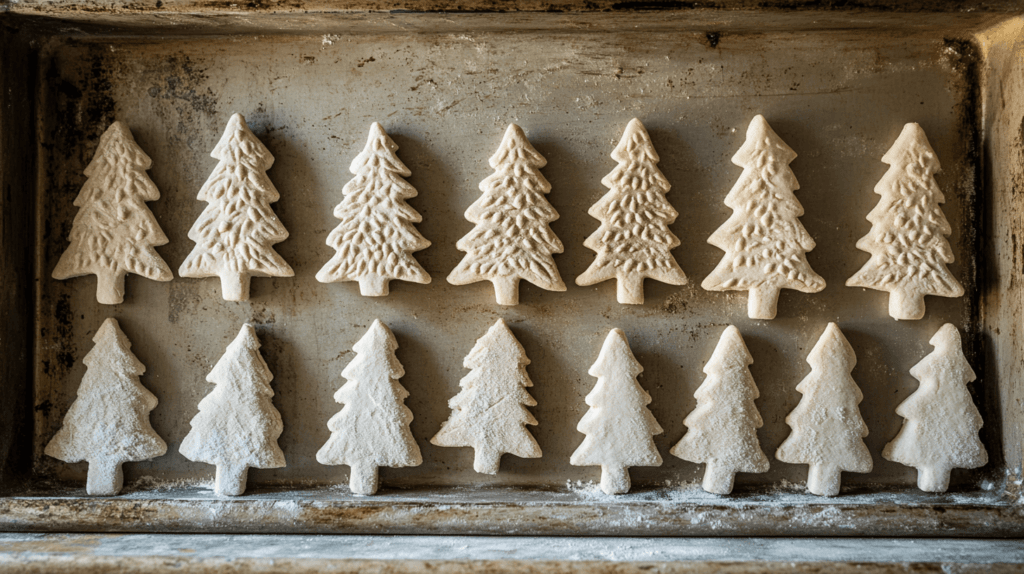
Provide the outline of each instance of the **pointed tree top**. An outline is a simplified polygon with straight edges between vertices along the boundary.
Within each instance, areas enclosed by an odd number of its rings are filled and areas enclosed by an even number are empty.
[[[364,353],[375,347],[384,346],[390,350],[394,350],[398,348],[397,342],[391,330],[379,319],[375,319],[371,326],[361,339],[352,348],[359,353]]]
[[[907,123],[893,145],[882,158],[883,162],[890,165],[912,162],[921,161],[922,165],[930,166],[934,172],[940,171],[941,167],[937,157],[923,129],[918,123]]]
[[[733,157],[731,162],[744,168],[753,163],[756,153],[769,148],[774,156],[788,164],[798,156],[774,131],[763,116],[759,114],[754,117],[748,127],[745,142]]]
[[[954,348],[958,349],[962,349],[961,336],[957,328],[950,323],[946,323],[937,331],[929,341],[929,344],[938,349]]]
[[[242,142],[248,143],[252,148],[247,154],[255,159],[261,169],[268,169],[274,164],[274,157],[259,139],[252,132],[248,126],[244,117],[238,113],[234,113],[230,118],[221,139],[210,154],[214,159],[225,160],[230,157],[228,150]]]
[[[471,369],[478,368],[481,364],[480,359],[487,355],[501,357],[515,357],[518,365],[527,365],[531,363],[525,352],[525,350],[502,319],[498,319],[488,330],[486,334],[478,340],[476,344],[464,360],[464,367]]]
[[[120,354],[114,354],[114,362],[128,362],[127,369],[135,375],[142,375],[147,369],[141,362],[130,350],[132,344],[121,329],[116,319],[108,318],[101,325],[92,340],[97,344],[82,361],[87,365],[91,365],[97,353],[110,352],[111,348],[117,349]]]
[[[152,160],[135,141],[127,124],[121,121],[114,121],[101,136],[98,144],[96,153],[93,159],[83,172],[87,176],[93,175],[94,164],[102,157],[100,152],[119,142],[131,154],[129,160],[132,164],[137,165],[146,171],[152,166]]]
[[[113,318],[107,318],[102,324],[93,338],[93,342],[98,344],[103,340],[109,340],[113,339],[123,346],[129,347],[132,346],[120,328],[117,320]]]
[[[528,159],[530,164],[538,168],[546,165],[547,161],[532,145],[521,128],[515,124],[510,124],[506,130],[498,149],[489,159],[489,163],[492,168],[497,169],[501,164],[505,162],[508,155],[514,150],[519,150],[519,155],[523,156]]]
[[[617,366],[626,366],[634,378],[643,371],[643,367],[635,358],[630,348],[627,337],[622,329],[614,328],[609,333],[604,342],[598,358],[589,370],[590,376],[599,377],[606,375],[608,369],[613,369]]]
[[[242,326],[239,333],[228,347],[228,350],[237,349],[257,350],[262,346],[254,328],[251,324],[247,323]]]
[[[612,158],[620,162],[627,161],[632,158],[638,148],[652,161],[656,163],[661,160],[655,149],[647,131],[639,119],[635,118],[628,123],[618,144],[611,154]]]
[[[856,363],[856,355],[853,349],[839,328],[834,322],[830,322],[812,350],[808,355],[807,362],[812,365],[824,364],[827,359],[842,354],[844,365],[851,371]]]
[[[382,151],[386,153],[389,164],[403,177],[408,177],[412,174],[408,168],[394,153],[400,148],[385,131],[378,122],[373,122],[370,128],[367,142],[362,152],[354,158],[349,168],[350,172],[356,174],[360,173],[360,168],[369,161],[369,156],[380,155]]]
[[[704,372],[710,374],[709,368],[714,365],[722,365],[730,363],[738,363],[742,366],[753,364],[753,360],[738,328],[734,326],[729,325],[722,334],[718,343],[716,346],[712,355],[705,366]]]

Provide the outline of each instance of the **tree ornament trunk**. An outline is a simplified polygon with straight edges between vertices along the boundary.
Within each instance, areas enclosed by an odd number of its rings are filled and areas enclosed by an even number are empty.
[[[950,477],[950,469],[937,467],[920,467],[918,470],[918,486],[920,490],[927,492],[944,492],[948,489]]]
[[[925,311],[924,295],[918,292],[911,292],[901,289],[896,289],[890,293],[889,300],[889,313],[895,320],[917,320],[923,318]]]
[[[631,482],[628,467],[622,466],[608,466],[602,465],[601,480],[600,485],[603,492],[610,495],[627,493],[631,487]]]
[[[644,302],[644,296],[643,285],[644,277],[636,274],[626,274],[617,278],[617,299],[620,304],[629,304],[642,305]]]
[[[387,296],[389,293],[389,279],[375,274],[370,274],[362,277],[358,280],[360,289],[361,296]]]
[[[243,494],[246,489],[248,467],[243,465],[219,465],[216,467],[215,488],[215,493],[219,496],[237,496]]]
[[[497,474],[500,464],[501,453],[487,448],[477,448],[475,451],[474,466],[474,471],[485,474]]]
[[[808,490],[814,494],[822,496],[834,496],[838,494],[840,490],[841,480],[841,471],[836,467],[827,465],[813,464],[809,467],[807,483]]]
[[[378,468],[376,465],[364,463],[350,465],[350,489],[353,494],[366,495],[371,495],[376,493],[379,485],[379,479]]]
[[[113,496],[118,494],[122,488],[123,484],[123,478],[122,463],[109,460],[98,460],[93,462],[89,462],[87,478],[87,494],[95,496]]]
[[[709,493],[720,494],[724,495],[733,492],[735,473],[730,469],[713,462],[708,462],[706,467],[702,485],[703,489]]]
[[[97,274],[97,299],[99,303],[108,305],[123,304],[125,273],[121,272],[101,272]]]
[[[251,277],[247,274],[230,274],[221,276],[222,290],[222,296],[224,300],[231,301],[247,301],[249,297]]]
[[[512,306],[519,304],[519,278],[515,277],[500,277],[491,280],[495,288],[497,304],[501,305]]]
[[[777,305],[780,292],[779,288],[771,286],[764,286],[750,289],[748,293],[748,317],[752,319],[775,319],[777,312]]]

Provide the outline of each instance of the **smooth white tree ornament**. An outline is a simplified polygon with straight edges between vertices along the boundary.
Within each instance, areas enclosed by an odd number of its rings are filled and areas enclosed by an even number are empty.
[[[863,440],[868,434],[868,429],[861,416],[858,405],[864,398],[851,373],[856,363],[856,356],[853,349],[835,323],[830,323],[806,359],[813,369],[795,388],[804,396],[798,405],[784,420],[793,430],[777,451],[776,458],[783,462],[809,465],[807,485],[810,492],[824,496],[834,496],[839,493],[842,471],[864,473],[871,472],[873,465],[872,457]]]
[[[651,437],[663,433],[662,429],[647,406],[653,399],[640,385],[636,377],[644,370],[631,352],[625,333],[620,329],[612,329],[606,338],[597,360],[588,372],[599,379],[584,401],[591,407],[578,424],[577,430],[587,436],[571,457],[570,464],[577,466],[601,466],[601,489],[607,494],[622,494],[630,491],[631,483],[628,469],[632,466],[660,466],[663,461]]]
[[[269,151],[249,129],[243,116],[237,113],[232,115],[221,139],[211,154],[219,163],[198,194],[198,200],[209,202],[187,235],[197,244],[178,270],[181,277],[201,278],[220,276],[223,299],[230,301],[248,301],[251,277],[291,277],[295,272],[271,246],[287,239],[289,234],[270,206],[281,197],[265,172],[274,164],[274,158]]]
[[[764,424],[754,402],[760,395],[749,369],[753,361],[739,330],[730,325],[723,333],[710,359],[703,369],[707,376],[695,393],[697,407],[683,420],[688,430],[682,439],[670,450],[670,454],[687,461],[706,464],[702,487],[705,491],[717,494],[728,494],[732,492],[736,472],[759,473],[768,472],[769,462],[759,443],[756,431]]]
[[[928,492],[945,492],[948,488],[951,468],[978,468],[988,463],[987,451],[979,439],[978,432],[983,425],[983,420],[966,387],[976,376],[963,354],[960,334],[952,324],[944,324],[931,339],[930,344],[936,349],[910,369],[910,374],[920,381],[920,387],[896,408],[896,413],[906,419],[899,433],[883,450],[883,458],[918,469],[918,488]]]
[[[285,466],[285,459],[277,441],[284,428],[281,416],[271,401],[274,393],[270,385],[273,375],[259,352],[260,344],[252,325],[246,324],[207,377],[207,381],[217,386],[199,402],[199,413],[190,421],[191,429],[182,442],[179,450],[188,460],[216,465],[215,491],[218,496],[240,496],[246,489],[248,468],[279,468]]]
[[[461,285],[487,280],[494,284],[498,305],[518,305],[520,279],[524,279],[546,290],[566,291],[552,255],[563,251],[562,243],[549,227],[549,223],[558,219],[559,215],[545,197],[552,187],[539,170],[548,162],[532,146],[519,126],[510,124],[497,151],[488,161],[495,172],[482,181],[479,187],[484,194],[466,210],[465,218],[477,226],[457,242],[457,248],[467,254],[447,278],[450,284]]]
[[[921,126],[915,123],[907,123],[892,148],[881,159],[891,166],[873,190],[882,198],[866,218],[873,224],[868,234],[856,243],[857,248],[872,255],[860,270],[847,281],[848,286],[869,288],[889,292],[889,315],[898,320],[920,320],[925,314],[924,296],[961,297],[965,290],[945,266],[955,260],[948,238],[952,229],[940,207],[945,199],[933,176],[942,168]]]
[[[501,455],[507,453],[524,458],[539,458],[542,454],[540,447],[525,426],[539,424],[526,407],[536,406],[536,401],[525,389],[534,385],[525,369],[530,362],[523,348],[503,320],[499,319],[475,345],[465,359],[464,366],[472,371],[459,382],[463,390],[450,400],[451,415],[431,441],[434,445],[446,447],[471,447],[475,449],[474,470],[481,473],[494,474],[498,473]]]
[[[88,369],[77,391],[77,397],[66,414],[62,427],[44,449],[45,454],[68,463],[88,461],[87,492],[91,495],[116,495],[123,486],[122,463],[146,460],[166,454],[167,445],[153,429],[148,416],[158,403],[157,398],[140,383],[139,376],[145,372],[145,367],[130,350],[131,344],[114,318],[107,318],[92,339],[96,344],[83,360]]]
[[[601,225],[583,244],[597,253],[597,257],[588,269],[575,280],[578,285],[586,286],[617,278],[617,301],[622,304],[642,304],[644,300],[643,281],[647,277],[674,285],[686,285],[687,278],[670,251],[681,243],[668,227],[679,215],[665,197],[671,186],[657,166],[660,159],[645,128],[637,118],[629,122],[611,157],[620,164],[601,181],[610,191],[587,211],[593,217],[601,221]]]
[[[419,466],[422,462],[421,452],[413,437],[409,426],[414,414],[403,404],[409,393],[398,381],[406,372],[394,353],[399,346],[391,330],[379,320],[375,320],[368,331],[352,348],[358,355],[341,373],[348,380],[334,395],[335,401],[346,405],[327,422],[332,435],[316,455],[317,461],[326,465],[350,465],[350,489],[354,494],[373,495],[378,489],[378,468]]]
[[[119,304],[123,302],[125,275],[132,272],[157,281],[170,281],[173,277],[171,270],[153,247],[166,245],[169,241],[145,203],[160,199],[160,192],[145,172],[152,166],[152,160],[136,143],[127,125],[116,120],[101,137],[93,159],[83,172],[88,177],[73,205],[80,208],[73,221],[69,245],[52,273],[53,278],[60,280],[91,274],[97,275],[97,301],[103,304]]]
[[[748,317],[756,319],[771,319],[776,316],[779,293],[784,288],[810,293],[820,292],[825,286],[825,281],[811,269],[805,255],[815,247],[815,243],[799,220],[805,210],[792,192],[800,187],[789,165],[797,155],[772,129],[761,115],[757,115],[749,125],[745,142],[732,159],[733,163],[745,169],[724,201],[734,211],[727,221],[713,233],[708,242],[726,252],[718,266],[701,284],[704,289],[713,291],[748,290]]]
[[[404,201],[418,195],[417,190],[403,179],[412,173],[394,153],[399,148],[378,123],[374,122],[371,126],[367,143],[362,152],[356,156],[349,169],[356,176],[344,186],[342,202],[334,209],[334,216],[342,222],[328,235],[327,244],[336,250],[336,254],[315,276],[321,282],[358,281],[361,296],[384,296],[388,294],[390,280],[402,280],[425,284],[430,282],[430,276],[410,253],[428,248],[431,243],[422,236],[413,224],[423,221],[421,215]]]

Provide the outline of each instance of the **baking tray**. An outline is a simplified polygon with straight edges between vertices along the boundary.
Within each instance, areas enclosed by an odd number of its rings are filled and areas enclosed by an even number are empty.
[[[1022,21],[1014,4],[997,2],[968,12],[898,3],[855,10],[794,9],[786,4],[751,9],[741,1],[710,9],[616,5],[470,6],[459,12],[368,11],[361,5],[96,4],[33,1],[7,4],[1,22],[0,167],[4,285],[0,422],[0,528],[14,530],[715,535],[901,535],[1020,536],[1024,531],[1021,495],[1020,269],[1017,240],[1022,119]],[[66,243],[84,170],[110,121],[125,120],[154,164],[149,173],[163,195],[150,206],[171,242],[157,249],[174,270],[193,247],[186,233],[205,205],[195,195],[217,162],[208,156],[233,112],[240,112],[277,159],[268,174],[282,195],[273,208],[292,235],[275,248],[295,268],[295,278],[256,278],[248,303],[223,302],[217,279],[156,282],[130,275],[123,305],[96,304],[94,277],[57,281],[49,276]],[[783,291],[775,321],[748,320],[744,293],[711,293],[698,287],[722,256],[706,239],[731,213],[721,201],[742,171],[730,162],[753,115],[762,114],[799,156],[792,164],[806,214],[801,221],[818,243],[807,259],[829,285],[817,295]],[[967,289],[962,299],[928,298],[924,320],[895,323],[886,313],[887,294],[843,285],[869,256],[854,247],[871,225],[863,218],[879,199],[871,190],[888,167],[879,160],[909,121],[922,124],[944,167],[939,177],[956,261],[949,267]],[[520,306],[498,307],[489,283],[452,287],[444,278],[462,257],[454,243],[473,227],[462,215],[491,171],[487,162],[508,123],[518,123],[548,162],[549,200],[562,216],[550,226],[566,246],[555,259],[569,290],[556,294],[523,283]],[[318,284],[313,275],[334,252],[325,243],[351,160],[362,148],[371,122],[383,123],[420,194],[410,202],[425,218],[417,228],[434,244],[416,256],[434,279],[428,286],[393,281],[388,298],[360,298],[356,284]],[[667,198],[681,214],[671,228],[684,245],[674,251],[691,284],[679,287],[648,281],[644,306],[618,305],[613,281],[585,288],[571,283],[594,259],[582,242],[599,224],[585,212],[606,191],[599,180],[616,165],[609,156],[627,122],[636,116],[646,124],[672,189]],[[169,447],[166,457],[125,465],[127,489],[117,498],[86,497],[84,464],[64,464],[41,453],[73,400],[96,329],[107,316],[117,318],[147,370],[142,381],[160,400],[150,419]],[[256,325],[284,421],[285,469],[250,470],[246,496],[218,500],[209,490],[214,467],[188,461],[177,452],[199,400],[213,388],[204,379],[243,323]],[[353,344],[377,317],[397,336],[423,466],[381,470],[382,491],[375,497],[352,497],[347,488],[348,469],[315,462]],[[914,488],[917,471],[879,457],[903,422],[893,409],[918,386],[908,369],[931,350],[927,340],[946,321],[957,325],[978,378],[970,390],[986,422],[981,434],[991,459],[983,469],[954,471],[948,494],[924,494]],[[843,473],[843,495],[825,499],[805,494],[806,467],[775,461],[774,451],[790,431],[783,418],[801,399],[794,386],[810,370],[804,359],[829,321],[837,321],[859,356],[855,371],[875,469],[869,474]],[[529,355],[541,459],[504,458],[495,477],[473,472],[471,450],[430,446],[465,372],[461,359],[497,318],[505,318]],[[765,423],[758,436],[772,464],[767,474],[738,474],[735,494],[720,498],[699,490],[703,467],[669,456],[719,334],[730,323],[740,328],[750,348]],[[645,371],[639,379],[665,432],[654,439],[666,462],[659,468],[632,467],[633,492],[610,498],[595,489],[600,469],[567,464],[583,437],[575,428],[595,381],[587,373],[609,328],[622,327]]]

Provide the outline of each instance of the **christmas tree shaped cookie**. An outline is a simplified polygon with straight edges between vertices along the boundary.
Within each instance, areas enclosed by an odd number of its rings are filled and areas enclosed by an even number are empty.
[[[463,390],[448,402],[453,414],[430,441],[433,445],[448,447],[471,447],[475,449],[474,471],[496,475],[502,454],[509,453],[522,458],[540,458],[542,453],[539,446],[525,425],[536,425],[537,421],[527,408],[538,404],[525,388],[534,386],[525,368],[530,362],[521,345],[500,318],[476,344],[464,360],[464,366],[472,371],[459,382]]]
[[[955,260],[947,238],[951,233],[951,227],[940,208],[945,199],[934,178],[934,174],[940,171],[940,164],[921,127],[915,123],[907,123],[893,146],[881,160],[891,166],[873,190],[882,198],[866,218],[873,224],[869,233],[857,242],[857,248],[872,255],[867,263],[847,281],[847,286],[864,287],[889,292],[889,315],[898,320],[920,320],[925,314],[925,295],[961,297],[965,290],[945,266]]]
[[[398,345],[392,332],[380,320],[375,320],[368,331],[352,348],[358,355],[341,373],[348,381],[333,395],[336,401],[346,406],[327,423],[332,435],[316,456],[318,462],[327,465],[350,465],[350,488],[353,493],[367,495],[376,493],[378,486],[378,467],[400,467],[417,466],[422,463],[421,454],[408,426],[413,419],[412,412],[403,404],[408,392],[398,381],[406,372],[394,354]]]
[[[664,197],[671,187],[657,166],[660,159],[645,128],[637,118],[629,122],[619,143],[610,156],[620,164],[601,181],[610,191],[587,212],[602,223],[583,245],[597,252],[597,257],[585,273],[576,279],[577,285],[586,286],[617,278],[617,299],[620,304],[642,304],[644,300],[643,281],[648,277],[674,285],[684,285],[688,280],[670,251],[681,243],[668,227],[679,214]]]
[[[833,496],[839,493],[842,471],[865,473],[870,472],[873,466],[872,458],[863,440],[869,433],[857,407],[864,397],[850,373],[857,362],[854,351],[836,324],[830,322],[825,331],[806,359],[813,369],[795,388],[803,397],[798,406],[784,419],[793,431],[776,452],[776,458],[783,462],[809,465],[807,486],[810,492],[824,496]]]
[[[207,377],[207,381],[216,385],[213,391],[200,401],[198,414],[191,420],[191,429],[182,442],[179,450],[188,460],[216,465],[215,493],[220,496],[233,496],[245,493],[248,468],[279,468],[285,466],[285,459],[277,440],[283,430],[283,422],[279,413],[272,403],[273,391],[269,383],[274,377],[259,351],[260,343],[252,326],[246,324]]]
[[[689,430],[669,453],[690,462],[706,463],[703,485],[703,490],[718,494],[728,494],[732,492],[736,472],[763,473],[769,469],[769,463],[759,444],[756,430],[764,424],[754,402],[760,395],[748,367],[753,361],[737,327],[729,326],[723,333],[711,358],[702,370],[708,375],[696,392],[697,406],[683,421]]]
[[[294,271],[271,246],[288,238],[288,233],[269,205],[281,197],[265,172],[275,163],[272,154],[249,129],[242,115],[236,113],[231,116],[224,134],[210,155],[220,162],[199,192],[198,199],[209,203],[188,233],[188,237],[197,244],[178,270],[181,276],[196,278],[220,276],[223,299],[231,301],[248,301],[251,276],[276,277],[292,277]]]
[[[102,325],[93,339],[96,345],[84,358],[87,371],[77,392],[77,397],[64,418],[63,426],[44,449],[45,454],[66,462],[88,461],[87,492],[91,495],[116,495],[123,486],[122,463],[146,460],[166,454],[167,446],[150,425],[149,414],[157,405],[158,399],[140,383],[139,376],[145,372],[145,367],[130,350],[131,345],[115,319],[109,318]]]
[[[462,285],[485,280],[493,282],[499,305],[518,305],[519,281],[524,279],[547,290],[564,291],[565,287],[551,254],[563,252],[563,245],[547,224],[558,219],[559,215],[544,197],[552,188],[539,169],[548,163],[532,146],[519,126],[512,124],[508,128],[497,151],[488,161],[495,172],[480,183],[483,196],[471,205],[464,216],[476,225],[456,246],[467,254],[447,278],[451,284]]]
[[[570,464],[577,466],[601,466],[601,489],[607,494],[622,494],[630,491],[631,483],[628,468],[632,466],[660,466],[663,461],[651,437],[664,432],[647,406],[653,399],[640,385],[636,377],[644,370],[632,353],[625,335],[621,329],[613,329],[606,338],[597,360],[588,373],[599,380],[585,399],[586,404],[591,407],[578,424],[576,429],[587,436],[571,457]]]
[[[982,418],[965,385],[977,378],[962,352],[960,334],[952,324],[944,324],[929,342],[935,349],[909,371],[921,384],[915,392],[897,407],[896,413],[906,419],[895,439],[887,444],[882,454],[883,458],[918,469],[918,488],[930,492],[944,492],[948,488],[951,468],[978,468],[988,463],[987,451],[979,439],[978,432],[983,425]]]
[[[123,303],[125,275],[129,272],[159,281],[170,281],[173,276],[170,269],[154,248],[169,242],[146,203],[160,199],[159,191],[146,173],[153,162],[136,143],[127,125],[116,120],[101,137],[93,159],[83,172],[88,178],[74,202],[80,209],[73,221],[69,246],[60,259],[52,274],[53,278],[60,280],[91,274],[97,275],[97,300],[104,305]]]
[[[727,221],[713,233],[708,242],[726,252],[718,266],[701,284],[704,289],[713,291],[748,290],[748,317],[756,319],[771,319],[776,316],[779,293],[784,288],[815,294],[825,288],[825,281],[811,269],[805,254],[815,248],[815,243],[798,219],[805,212],[793,192],[800,187],[788,164],[796,158],[796,154],[771,128],[763,117],[758,114],[748,127],[745,143],[731,160],[745,170],[725,199],[725,204],[734,210]]]
[[[344,198],[333,213],[342,222],[328,235],[327,244],[336,250],[336,254],[317,274],[317,280],[324,283],[358,280],[361,296],[383,296],[389,294],[389,282],[394,279],[426,284],[431,278],[411,254],[431,245],[413,225],[423,219],[405,200],[416,196],[418,191],[404,180],[411,172],[394,153],[399,148],[376,121],[371,127],[368,140],[364,149],[353,161],[349,169],[356,177],[348,182],[343,189]]]

